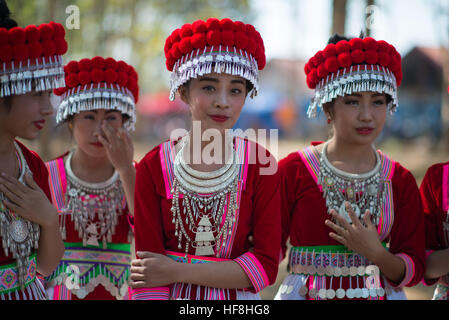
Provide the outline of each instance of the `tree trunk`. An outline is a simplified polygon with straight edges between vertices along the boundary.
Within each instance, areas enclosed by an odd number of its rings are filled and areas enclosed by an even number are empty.
[[[369,23],[370,15],[373,14],[372,10],[367,10],[369,7],[374,6],[375,6],[376,2],[375,0],[366,0],[365,19],[365,33],[366,37],[368,37],[372,36],[372,29],[369,25]]]
[[[443,65],[442,80],[442,100],[441,113],[442,121],[443,139],[444,151],[449,152],[449,94],[448,90],[449,68],[449,48],[441,46],[443,61],[442,60]]]
[[[345,26],[346,16],[347,0],[333,0],[333,9],[332,34],[333,34],[337,33],[341,35],[345,35]]]

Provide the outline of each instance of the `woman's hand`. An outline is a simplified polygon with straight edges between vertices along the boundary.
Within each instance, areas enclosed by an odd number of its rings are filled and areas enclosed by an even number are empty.
[[[129,134],[126,130],[122,128],[116,129],[111,126],[107,121],[103,121],[102,125],[102,129],[105,135],[106,136],[98,135],[98,140],[102,143],[113,166],[121,175],[125,173],[129,170],[133,171],[134,149],[132,140]]]
[[[25,179],[26,185],[20,182],[17,179],[3,173],[0,176],[0,191],[8,198],[3,201],[5,206],[10,210],[25,219],[45,227],[52,227],[58,224],[58,214],[56,209],[50,202],[43,191],[29,174],[25,174]]]
[[[364,226],[357,217],[349,202],[345,202],[346,211],[347,211],[352,222],[352,225],[343,217],[339,215],[333,208],[330,212],[337,224],[329,220],[324,221],[326,225],[336,232],[330,232],[329,236],[342,244],[351,250],[358,253],[372,261],[376,261],[379,256],[383,253],[384,249],[379,238],[376,227],[372,224],[369,210],[366,210],[363,219],[365,226]]]
[[[153,287],[166,286],[179,281],[176,278],[176,268],[179,263],[176,262],[164,255],[150,252],[137,252],[137,256],[141,258],[139,259],[132,260],[131,265],[130,283],[129,284],[131,288]]]

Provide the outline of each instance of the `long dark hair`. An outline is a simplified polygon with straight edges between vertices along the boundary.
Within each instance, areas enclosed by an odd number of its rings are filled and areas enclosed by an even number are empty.
[[[11,13],[7,5],[5,0],[0,0],[0,28],[3,28],[10,29],[18,26],[17,22],[11,18],[10,17]]]

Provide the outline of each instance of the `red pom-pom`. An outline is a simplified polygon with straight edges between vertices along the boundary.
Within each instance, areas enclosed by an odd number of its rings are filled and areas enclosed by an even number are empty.
[[[8,30],[8,37],[10,44],[21,44],[25,43],[26,39],[26,33],[24,29],[20,27],[14,27]]]
[[[344,40],[340,40],[336,45],[336,48],[337,54],[346,53],[350,52],[351,47],[348,41]]]
[[[166,66],[167,70],[171,72],[172,71],[175,63],[177,61],[172,58],[167,58],[166,62]]]
[[[335,45],[331,43],[330,45],[329,43],[323,51],[323,55],[325,60],[326,59],[332,57],[336,57],[337,53],[336,47]]]
[[[325,60],[325,67],[329,73],[331,73],[336,72],[339,68],[338,62],[336,57],[334,56],[332,57],[330,57]]]
[[[7,44],[0,46],[0,61],[3,62],[10,62],[12,59],[12,54],[13,54],[11,45]]]
[[[117,61],[114,59],[110,57],[109,57],[105,59],[105,69],[111,69],[115,71],[117,68]]]
[[[327,76],[329,73],[324,64],[321,64],[317,69],[317,75],[319,78],[323,78]]]
[[[312,84],[311,89],[314,89],[318,81],[317,69],[315,68],[313,68],[310,72],[308,76],[308,79],[310,79],[310,83]]]
[[[206,45],[207,44],[206,35],[205,33],[195,33],[191,38],[191,43],[193,48],[196,49],[204,48]]]
[[[189,37],[193,34],[192,31],[192,25],[190,24],[185,24],[181,27],[180,34],[181,39],[188,37]]]
[[[255,38],[252,38],[248,37],[248,43],[246,49],[246,50],[249,54],[253,54],[255,53],[257,44],[256,43],[254,39]]]
[[[56,46],[53,40],[45,40],[41,42],[43,50],[43,55],[48,57],[49,56],[54,56],[56,53]]]
[[[168,36],[165,42],[164,48],[164,52],[166,56],[167,54],[171,48],[172,44],[172,37],[170,36]]]
[[[378,47],[378,52],[382,52],[387,53],[389,52],[389,48],[390,46],[386,41],[382,40],[379,40],[381,41],[377,41]]]
[[[138,81],[138,74],[132,66],[129,66],[128,73],[129,76],[133,78],[137,81]]]
[[[128,66],[127,63],[122,60],[121,60],[117,62],[117,71],[121,72],[125,72],[126,74]]]
[[[234,24],[234,31],[237,32],[246,32],[246,27],[245,23],[244,23],[241,21],[235,21]]]
[[[220,30],[223,31],[234,31],[234,24],[232,20],[228,18],[223,18],[225,19],[220,20]]]
[[[81,71],[90,71],[92,68],[92,63],[90,59],[84,58],[85,59],[81,59],[78,64],[80,72]]]
[[[58,23],[56,23],[52,21],[52,22],[48,23],[53,27],[54,31],[53,38],[64,38],[66,34],[65,30],[62,24]]]
[[[355,50],[351,52],[351,58],[353,63],[358,64],[362,63],[365,59],[365,56],[363,51],[361,50]]]
[[[78,73],[79,71],[78,62],[76,61],[71,61],[66,65],[67,69],[67,72],[70,73]]]
[[[118,78],[118,76],[117,72],[113,69],[106,69],[105,73],[104,71],[104,76],[105,80],[108,84],[112,84],[116,82]]]
[[[101,82],[105,81],[105,75],[103,70],[98,69],[94,69],[91,71],[91,75],[93,82]]]
[[[210,18],[206,20],[206,24],[208,32],[209,31],[214,30],[218,30],[220,27],[220,21],[216,18]]]
[[[105,67],[105,63],[104,58],[100,56],[95,56],[97,57],[92,58],[92,69],[98,69],[103,70]]]
[[[180,52],[181,50],[182,55],[185,55],[191,52],[193,49],[191,42],[191,38],[189,36],[188,38],[184,38],[180,41],[179,46]]]
[[[378,55],[378,61],[381,66],[386,67],[390,64],[391,59],[389,55],[387,53],[383,52],[379,52]]]
[[[232,31],[223,31],[222,34],[222,44],[225,46],[234,46],[234,32]]]
[[[324,62],[323,52],[322,51],[318,51],[312,59],[312,64],[313,62],[314,67],[318,67],[320,65]]]
[[[43,53],[43,49],[40,43],[41,42],[34,41],[34,42],[27,43],[29,52],[29,56],[31,59],[35,59],[41,57]]]
[[[378,47],[378,44],[376,40],[371,37],[367,37],[363,39],[364,47],[365,51],[374,50],[372,51],[377,51]]]
[[[60,96],[65,93],[66,90],[65,87],[59,87],[61,88],[56,88],[53,90],[53,94],[57,96]]]
[[[62,55],[66,53],[68,49],[68,45],[66,40],[63,38],[56,38],[52,40],[54,41],[56,48],[56,54],[58,55]]]
[[[212,30],[207,33],[206,38],[209,45],[214,46],[221,44],[221,32],[217,30]]]
[[[118,76],[117,83],[118,85],[124,87],[128,81],[128,75],[124,72],[118,72]]]
[[[79,79],[78,74],[70,74],[65,77],[66,86],[70,88],[74,88],[77,87],[80,82],[79,83]]]
[[[91,82],[92,82],[92,80],[91,75],[89,71],[80,71],[78,74],[79,81],[81,85],[85,85]]]
[[[372,65],[377,64],[378,60],[378,55],[376,51],[372,50],[368,50],[366,51],[365,52],[365,60],[367,64],[371,64]]]
[[[251,38],[251,37],[255,37],[256,35],[256,31],[253,25],[249,24],[246,24],[246,32],[247,36]]]
[[[8,30],[4,28],[0,28],[0,46],[3,45],[9,44],[8,37]]]
[[[132,78],[128,78],[127,87],[130,91],[135,91],[133,90],[137,89],[137,84],[136,80]]]
[[[354,38],[349,41],[350,48],[351,46],[351,51],[359,50],[363,50],[364,48],[364,43],[362,39],[358,38]]]
[[[12,46],[13,50],[13,57],[15,61],[23,61],[28,59],[29,57],[29,51],[28,46],[24,43],[20,43],[22,44],[17,44]]]
[[[348,52],[344,52],[344,53],[339,54],[337,58],[339,65],[343,68],[345,68],[351,66],[352,62],[351,56]]]
[[[25,28],[26,37],[26,41],[30,43],[31,42],[39,41],[40,39],[40,33],[38,29],[35,25],[30,25]]]
[[[38,28],[40,32],[40,39],[43,40],[49,40],[53,38],[54,30],[55,29],[48,24],[42,24],[38,26]]]
[[[194,34],[197,33],[206,33],[207,29],[206,23],[205,22],[201,20],[198,20],[193,23],[192,24],[192,30]]]
[[[311,70],[310,64],[308,63],[306,63],[304,67],[304,71],[307,76],[310,72]]]
[[[181,30],[178,28],[174,30],[171,35],[172,43],[173,44],[180,41],[181,40],[180,33]]]
[[[181,58],[182,54],[182,53],[179,47],[179,42],[175,43],[174,43],[171,49],[171,51],[173,58],[177,60],[177,59]]]
[[[261,70],[266,66],[266,58],[264,54],[262,54],[257,61],[258,63],[258,69]]]
[[[235,32],[234,37],[235,44],[237,48],[244,50],[247,46],[248,42],[248,38],[244,32],[238,31],[239,32]]]

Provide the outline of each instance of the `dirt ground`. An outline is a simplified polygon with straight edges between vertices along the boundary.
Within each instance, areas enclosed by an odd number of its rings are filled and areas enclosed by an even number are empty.
[[[449,153],[443,151],[426,140],[415,141],[414,143],[406,143],[394,140],[390,140],[376,146],[395,160],[399,162],[413,173],[419,185],[428,167],[435,163],[448,161],[449,157]],[[278,154],[274,156],[278,159],[282,159],[290,153],[295,151],[308,145],[309,141],[299,140],[280,140],[278,144]],[[408,299],[415,300],[426,300],[432,298],[434,287],[426,287],[420,284],[412,288],[406,288],[405,291]],[[286,259],[280,265],[277,280],[275,284],[263,290],[261,294],[263,299],[272,300],[278,289],[280,284],[286,275]],[[138,142],[135,142],[135,160],[138,161],[159,142],[150,141]],[[70,147],[66,141],[52,141],[52,158],[64,152]],[[25,141],[26,145],[39,152],[38,144]]]

